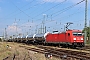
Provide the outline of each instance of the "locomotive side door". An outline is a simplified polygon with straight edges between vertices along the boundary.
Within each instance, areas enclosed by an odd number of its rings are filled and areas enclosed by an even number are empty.
[[[67,43],[68,39],[68,33],[65,33],[65,40]]]
[[[66,42],[68,43],[72,40],[70,38],[71,34],[70,33],[66,33]]]

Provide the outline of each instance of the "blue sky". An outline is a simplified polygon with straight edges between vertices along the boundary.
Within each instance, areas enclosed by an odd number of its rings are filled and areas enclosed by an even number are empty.
[[[21,34],[19,33],[24,34],[26,35],[28,31],[29,34],[34,33],[35,33],[36,25],[37,27],[37,28],[39,31],[42,24],[43,19],[45,22],[45,26],[47,27],[47,31],[51,31],[50,32],[54,30],[56,30],[63,31],[64,29],[64,27],[65,23],[70,22],[74,23],[68,28],[74,29],[78,29],[82,30],[84,26],[85,14],[85,1],[79,4],[76,4],[81,1],[83,0],[0,0],[0,36],[2,36],[5,32],[5,27],[7,32],[7,33],[9,36],[12,35]],[[90,17],[89,18],[90,14],[90,0],[88,0],[88,18],[87,22],[88,24],[86,25],[90,26],[89,25],[88,21],[89,23]]]

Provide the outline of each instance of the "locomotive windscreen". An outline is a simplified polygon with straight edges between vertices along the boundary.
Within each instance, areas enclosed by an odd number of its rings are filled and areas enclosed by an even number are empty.
[[[73,32],[73,35],[76,36],[82,36],[82,33],[80,32]]]

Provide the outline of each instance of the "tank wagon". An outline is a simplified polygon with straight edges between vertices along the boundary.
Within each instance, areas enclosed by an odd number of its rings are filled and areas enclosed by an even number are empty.
[[[28,35],[26,36],[27,40],[26,44],[27,43],[34,43],[34,38],[36,34],[31,34],[33,35]]]
[[[21,42],[25,43],[27,39],[26,36],[23,36],[21,40]]]
[[[36,43],[40,44],[41,42],[41,44],[45,43],[46,39],[46,37],[49,33],[48,31],[47,33],[37,34],[34,35],[34,43]]]

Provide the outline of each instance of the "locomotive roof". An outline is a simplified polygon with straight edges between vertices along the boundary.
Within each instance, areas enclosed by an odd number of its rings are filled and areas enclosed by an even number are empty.
[[[62,33],[66,33],[71,31],[72,32],[83,32],[80,30],[66,30],[68,31],[59,32]]]
[[[66,31],[78,32],[83,32],[80,30],[68,30]]]

